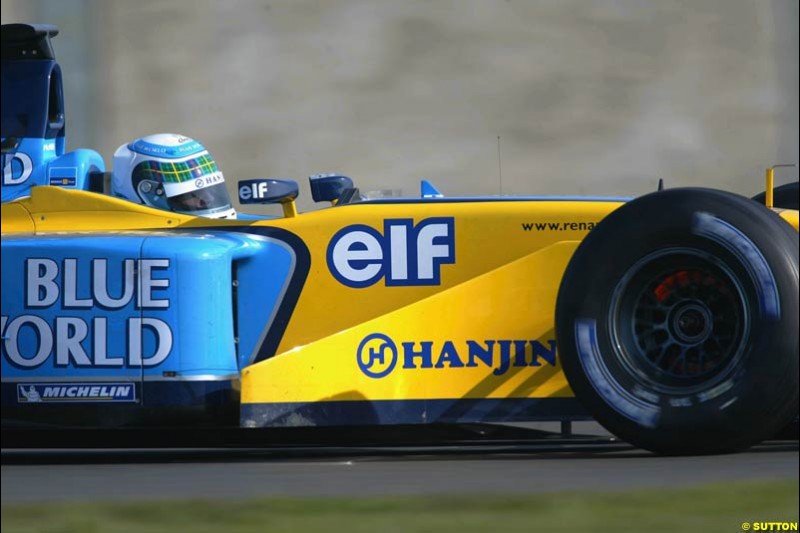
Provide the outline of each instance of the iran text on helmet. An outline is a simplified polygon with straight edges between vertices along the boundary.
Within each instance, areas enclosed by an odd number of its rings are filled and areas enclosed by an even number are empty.
[[[125,199],[161,209],[210,218],[235,218],[236,214],[224,183],[224,176],[209,153],[202,144],[186,136],[175,134],[156,134],[137,139],[119,147],[115,153],[112,181],[112,194]]]

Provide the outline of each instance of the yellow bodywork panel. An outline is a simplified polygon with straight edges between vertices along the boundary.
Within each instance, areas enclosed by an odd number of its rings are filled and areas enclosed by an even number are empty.
[[[778,210],[779,216],[789,223],[795,230],[799,230],[799,219],[797,210]]]
[[[389,399],[560,397],[572,395],[557,364],[554,347],[553,314],[560,279],[578,241],[556,243],[423,299],[308,344],[298,346],[244,370],[242,403],[309,402],[334,398],[338,400]]]
[[[73,231],[129,230],[159,228],[173,228],[180,225],[193,224],[198,218],[154,209],[116,198],[78,190],[67,190],[57,187],[41,186],[31,189],[31,196],[2,205],[3,233],[33,232],[38,233]],[[33,229],[25,225],[21,216],[22,211],[33,224]]]
[[[270,225],[286,228],[301,238],[311,252],[311,271],[277,353],[324,338],[423,299],[496,269],[540,249],[565,240],[579,241],[588,233],[588,229],[620,204],[608,202],[540,202],[503,202],[500,209],[497,202],[471,203],[368,204],[345,206],[305,214],[296,218],[271,221]],[[454,221],[455,247],[455,265],[441,265],[441,284],[434,286],[386,286],[382,281],[366,288],[356,289],[345,286],[331,275],[325,255],[329,244],[339,230],[351,224],[366,225],[382,233],[385,220],[411,218],[415,224],[423,220],[436,217],[452,217]],[[522,224],[563,224],[565,220],[585,229],[556,231],[525,229]]]
[[[35,229],[35,225],[30,213],[20,202],[15,202],[2,205],[2,219],[0,219],[0,228],[3,235],[17,233],[34,233]]]

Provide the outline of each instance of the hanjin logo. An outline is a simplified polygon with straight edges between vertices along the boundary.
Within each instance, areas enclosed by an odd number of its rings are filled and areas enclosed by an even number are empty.
[[[386,377],[396,369],[398,361],[402,360],[401,371],[471,368],[484,367],[492,376],[502,376],[513,368],[538,367],[547,367],[556,368],[557,364],[556,340],[544,337],[539,339],[467,339],[458,341],[408,340],[396,342],[385,334],[373,333],[364,338],[357,347],[356,357],[359,368],[368,377],[377,379]]]
[[[384,377],[393,371],[398,359],[398,351],[396,346],[392,340],[386,335],[379,333],[373,333],[362,340],[357,349],[357,360],[359,367],[364,374],[369,377],[378,379]]]

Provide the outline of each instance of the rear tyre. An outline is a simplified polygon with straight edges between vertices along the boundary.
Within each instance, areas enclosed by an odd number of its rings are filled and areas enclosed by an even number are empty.
[[[794,182],[774,188],[773,193],[773,207],[784,209],[792,209],[796,210],[800,209],[800,182]],[[773,438],[782,440],[787,439],[798,440],[798,421],[796,417],[790,424],[779,431]],[[764,206],[765,203],[766,191],[751,198]]]
[[[669,455],[724,453],[744,449],[775,434],[795,417],[798,409],[798,233],[774,213],[744,197],[708,189],[670,189],[631,201],[604,219],[578,247],[564,274],[557,299],[556,332],[564,372],[577,398],[598,421],[620,438],[646,449]]]
[[[773,189],[773,206],[777,208],[798,210],[800,205],[800,182],[793,182],[777,187]],[[751,198],[764,206],[765,200],[766,193],[763,192]]]

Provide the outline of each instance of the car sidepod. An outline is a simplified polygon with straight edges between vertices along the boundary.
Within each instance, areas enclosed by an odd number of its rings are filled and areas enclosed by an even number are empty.
[[[141,232],[68,235],[4,236],[2,247],[2,350],[2,399],[4,424],[41,424],[106,426],[195,423],[237,425],[240,369],[253,361],[264,345],[296,268],[295,252],[283,242],[262,235],[214,231],[187,231],[183,232]]]

